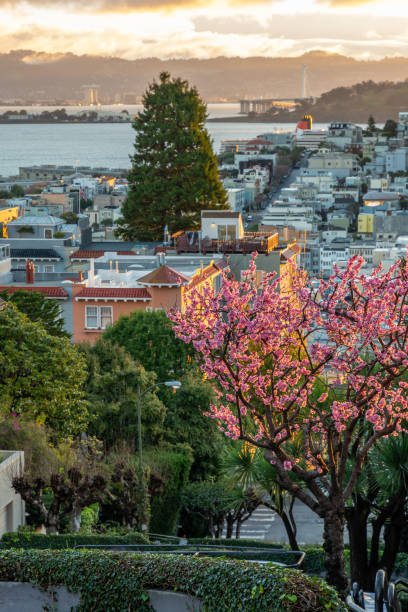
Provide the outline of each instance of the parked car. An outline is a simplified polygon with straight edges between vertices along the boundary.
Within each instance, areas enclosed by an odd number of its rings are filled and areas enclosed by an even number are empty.
[[[253,217],[252,215],[248,215],[247,217],[247,221],[252,221]]]

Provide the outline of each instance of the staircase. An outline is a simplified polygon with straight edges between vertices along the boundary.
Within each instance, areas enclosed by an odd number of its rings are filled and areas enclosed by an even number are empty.
[[[265,506],[259,506],[254,512],[249,519],[242,524],[240,534],[240,538],[243,539],[265,540],[267,531],[271,527],[275,520],[280,520],[274,512]],[[225,526],[221,537],[226,537],[226,530]],[[235,537],[235,532],[232,536]]]

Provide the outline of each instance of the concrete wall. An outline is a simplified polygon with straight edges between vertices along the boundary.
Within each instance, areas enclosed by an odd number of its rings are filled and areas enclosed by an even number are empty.
[[[24,470],[24,451],[6,451],[0,450],[0,455],[3,459],[0,464],[0,536],[9,531],[17,531],[18,527],[24,524],[25,520],[25,505],[20,496],[15,493],[11,485],[11,481],[14,476],[22,475]]]
[[[50,587],[49,591],[45,592],[28,583],[10,582],[0,582],[0,612],[42,612],[47,609],[57,612],[70,612],[79,604],[80,598],[79,593],[71,593],[64,587]],[[190,596],[169,591],[148,590],[150,604],[156,612],[202,612],[202,607],[200,601]]]

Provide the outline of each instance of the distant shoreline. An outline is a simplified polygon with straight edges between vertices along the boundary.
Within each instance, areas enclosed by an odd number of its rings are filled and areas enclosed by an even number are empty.
[[[131,124],[133,120],[126,121],[120,120],[98,120],[94,121],[88,120],[39,120],[35,119],[11,120],[0,119],[0,125],[15,124],[13,125],[26,124],[71,124],[69,125],[76,124]]]
[[[264,115],[258,115],[254,117],[250,117],[245,115],[246,116],[239,116],[223,117],[211,118],[207,119],[206,123],[217,123],[221,122],[230,123],[287,123],[297,123],[298,118],[291,118],[293,119],[286,118],[282,120],[275,118],[267,117]]]

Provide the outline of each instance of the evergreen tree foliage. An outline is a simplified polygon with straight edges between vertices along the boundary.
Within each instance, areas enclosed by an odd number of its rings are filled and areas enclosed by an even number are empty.
[[[136,132],[135,152],[132,158],[132,169],[129,175],[129,195],[123,206],[123,217],[119,224],[119,234],[126,240],[162,240],[166,225],[170,232],[182,229],[195,229],[199,227],[201,209],[228,209],[225,190],[219,180],[217,162],[205,124],[207,115],[205,106],[194,87],[190,87],[187,81],[171,78],[168,73],[162,72],[159,82],[154,81],[149,87],[143,98],[144,109],[134,121],[133,126]]]
[[[86,376],[85,362],[76,347],[71,344],[68,339],[51,336],[40,323],[34,323],[25,315],[19,312],[10,302],[0,310],[0,403],[1,413],[4,417],[14,414],[18,418],[22,417],[35,420],[52,429],[53,437],[64,437],[77,434],[85,430],[89,419],[87,404],[84,398],[83,386]]]
[[[124,347],[134,360],[141,363],[146,370],[154,372],[157,376],[158,381],[162,382],[174,378],[178,379],[184,375],[188,369],[196,368],[195,361],[192,357],[195,353],[194,349],[176,338],[170,322],[166,315],[163,311],[149,312],[135,310],[128,316],[123,316],[112,326],[105,331],[103,337]]]
[[[38,292],[32,291],[19,290],[10,295],[6,289],[0,295],[1,300],[13,302],[20,312],[26,314],[31,321],[41,323],[49,334],[53,336],[64,337],[70,337],[70,334],[64,330],[64,320],[61,315],[60,308],[58,301],[54,299],[50,299]]]
[[[229,446],[229,441],[225,439],[219,430],[215,421],[204,415],[210,411],[210,405],[216,400],[211,384],[207,381],[202,380],[202,376],[189,372],[182,380],[182,387],[175,393],[168,392],[165,399],[167,410],[165,424],[165,440],[173,444],[179,442],[188,444],[192,448],[194,461],[190,473],[190,480],[200,480],[217,476],[220,466],[223,450]]]
[[[89,426],[89,431],[103,440],[108,449],[121,440],[131,443],[137,439],[137,393],[139,384],[142,392],[151,387],[149,392],[144,394],[142,400],[142,431],[144,444],[157,444],[162,437],[166,408],[156,395],[156,377],[154,373],[146,371],[143,366],[133,360],[130,354],[121,346],[108,339],[101,337],[92,348],[84,343],[78,347],[86,358],[88,366],[88,376],[85,388],[85,392],[93,418]]]

